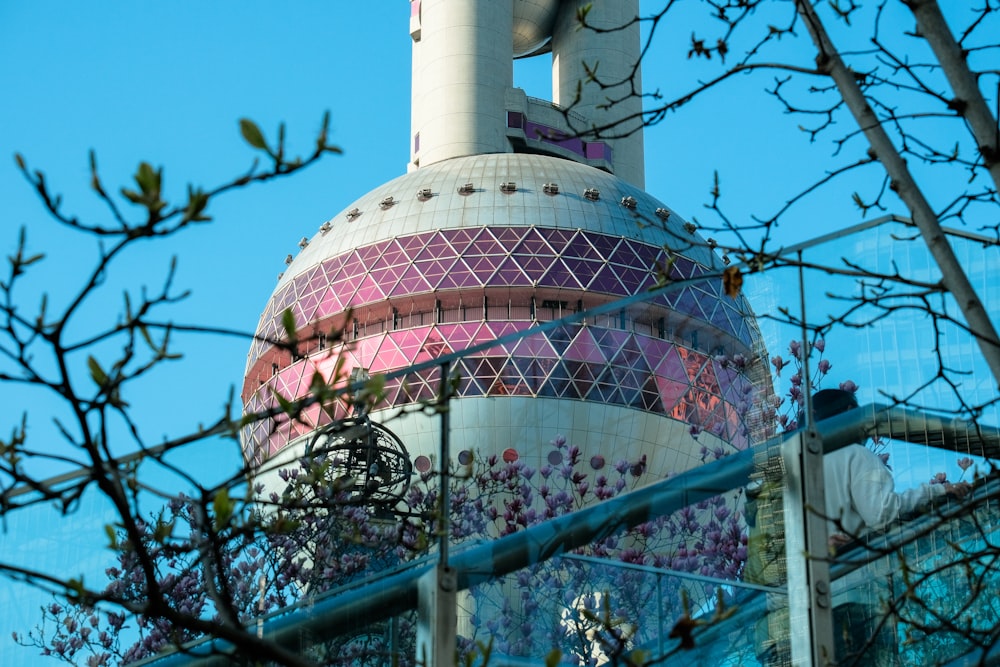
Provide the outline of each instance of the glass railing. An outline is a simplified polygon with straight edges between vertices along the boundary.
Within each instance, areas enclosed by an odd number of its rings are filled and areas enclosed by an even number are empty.
[[[333,345],[295,360],[269,380],[278,392],[296,392],[338,357],[381,378],[377,401],[363,413],[398,437],[413,468],[405,502],[373,512],[381,522],[425,528],[428,534],[346,585],[335,578],[301,593],[299,605],[252,621],[262,634],[309,657],[342,656],[347,664],[415,664],[420,619],[420,577],[434,570],[443,551],[435,536],[448,531],[447,563],[457,574],[455,640],[461,651],[490,652],[489,665],[539,665],[558,654],[558,664],[613,664],[624,657],[681,664],[799,664],[819,644],[843,661],[891,654],[903,664],[940,663],[992,649],[997,621],[996,503],[988,458],[998,456],[996,385],[950,301],[930,290],[938,279],[923,247],[905,224],[887,221],[786,253],[788,264],[756,273],[741,265],[742,296],[727,295],[721,268],[672,276],[669,284],[587,310],[546,311],[511,314],[446,310],[425,320],[409,317],[358,328],[342,350]],[[821,449],[860,443],[887,457],[897,492],[935,482],[976,482],[969,506],[933,505],[830,553],[827,533],[849,532],[808,501],[813,480],[801,461],[812,440],[789,436],[801,415],[791,398],[811,394],[811,389],[848,387],[865,408],[819,426]],[[105,537],[110,511],[91,488],[67,519],[47,504],[6,512],[3,560],[99,580],[112,557]],[[277,451],[325,452],[316,432],[357,414],[358,406],[346,399],[280,422],[279,416],[248,427],[246,445],[267,460]],[[1000,314],[1000,293],[988,280],[985,267],[1000,265],[997,246],[959,235],[954,244],[992,314]],[[50,597],[20,584],[0,588],[0,615],[23,634],[39,624],[34,611]],[[209,664],[222,644],[202,644],[194,653],[157,659],[156,664]],[[435,511],[442,460],[447,460],[452,510],[446,525]],[[379,484],[377,458],[366,458],[367,484]],[[275,472],[260,479],[279,491],[288,483]],[[895,269],[905,266],[908,283],[893,280]],[[363,505],[367,487],[357,487],[355,501]],[[41,542],[38,525],[52,526]]]

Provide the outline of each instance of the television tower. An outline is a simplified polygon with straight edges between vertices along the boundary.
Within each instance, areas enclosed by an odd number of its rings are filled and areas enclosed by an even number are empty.
[[[412,78],[411,154],[407,173],[357,198],[300,244],[264,309],[249,356],[242,396],[248,415],[274,407],[277,394],[289,399],[306,396],[315,373],[330,381],[337,372],[385,374],[487,341],[646,291],[664,270],[677,285],[666,295],[461,358],[453,367],[461,377],[449,409],[453,458],[495,455],[541,467],[546,444],[560,435],[579,447],[595,472],[616,460],[645,458],[650,479],[699,465],[701,446],[747,446],[747,407],[753,383],[746,370],[720,359],[745,359],[750,370],[760,359],[759,334],[746,301],[722,293],[722,260],[680,215],[645,191],[639,53],[638,0],[593,3],[586,22],[610,32],[579,28],[579,0],[411,0]],[[279,415],[247,426],[242,441],[247,460],[256,464],[300,456],[320,428],[353,417],[351,404],[311,406],[298,420]],[[415,471],[435,468],[441,429],[436,418],[413,413],[390,423]],[[385,400],[366,416],[384,424],[402,408],[437,396],[441,374],[437,367],[385,383]],[[552,101],[531,98],[512,84],[514,58],[551,57]],[[294,352],[273,342],[288,338],[282,317],[290,309],[299,341],[309,341]],[[625,82],[608,90],[588,81],[587,67],[596,67],[602,82]],[[345,342],[327,339],[330,330],[346,330]]]

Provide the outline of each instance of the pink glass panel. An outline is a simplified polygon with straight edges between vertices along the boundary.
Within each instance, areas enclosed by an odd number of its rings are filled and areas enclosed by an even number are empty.
[[[680,357],[677,347],[672,347],[655,367],[654,371],[657,376],[679,381],[683,383],[686,389],[689,379],[683,361]]]
[[[428,334],[430,327],[419,327],[421,328],[393,332],[389,335],[400,349],[407,360],[412,360],[416,357]]]
[[[448,272],[442,279],[438,286],[439,289],[443,289],[467,287],[479,287],[481,284],[474,272],[462,259],[457,259]]]
[[[502,255],[495,256],[482,256],[466,257],[465,262],[477,276],[479,281],[484,284],[488,284],[490,278],[498,267],[502,264],[504,259]]]
[[[468,250],[472,244],[475,237],[479,234],[479,230],[464,228],[452,230],[445,230],[442,234],[449,242],[457,254],[464,255]]]
[[[562,358],[569,360],[584,361],[595,363],[602,363],[606,360],[604,355],[591,333],[591,327],[583,327],[579,332],[572,342],[568,346]]]
[[[441,260],[418,261],[415,265],[432,289],[436,289],[441,280],[456,262],[457,258],[450,258]]]
[[[429,284],[424,278],[419,268],[414,266],[408,266],[396,286],[392,291],[392,296],[396,296],[422,293],[432,290]]]
[[[376,261],[382,256],[389,242],[383,241],[368,246],[364,246],[356,249],[359,258],[365,267],[372,267]]]
[[[314,313],[314,317],[320,318],[337,313],[342,312],[344,308],[333,287],[326,289],[321,298]]]
[[[340,273],[338,277],[342,278],[349,277],[355,277],[363,275],[368,271],[368,265],[359,257],[355,251],[345,261]]]
[[[461,350],[469,347],[481,325],[477,322],[473,323],[464,323],[439,325],[439,330],[443,338],[456,350]]]
[[[406,354],[402,352],[393,340],[391,336],[387,335],[382,338],[381,344],[377,352],[371,357],[370,364],[372,373],[379,372],[385,372],[406,367],[409,362]]]
[[[379,285],[372,276],[368,275],[363,278],[360,284],[353,300],[353,304],[357,305],[375,302],[384,300],[386,296],[381,289]]]
[[[404,237],[397,239],[400,247],[404,249],[410,257],[414,257],[429,241],[433,237],[438,233],[436,232],[425,232],[417,235]]]
[[[386,248],[380,257],[376,259],[372,266],[374,268],[379,267],[396,266],[410,263],[410,257],[394,239]]]
[[[558,355],[549,342],[544,336],[538,335],[525,337],[512,346],[512,354],[518,357],[556,359]]]
[[[415,357],[413,358],[412,363],[416,364],[435,359],[446,354],[453,352],[450,346],[444,340],[438,331],[436,326],[429,331],[426,339],[419,349]]]
[[[503,244],[497,241],[490,230],[486,229],[482,233],[470,246],[467,251],[467,255],[476,255],[503,256],[507,251]]]
[[[379,269],[373,269],[370,275],[373,280],[382,290],[386,294],[391,294],[399,280],[405,273],[406,269],[406,265],[395,265]]]
[[[447,257],[454,257],[456,254],[454,250],[444,237],[439,234],[435,234],[419,252],[414,257],[419,260],[437,259]]]

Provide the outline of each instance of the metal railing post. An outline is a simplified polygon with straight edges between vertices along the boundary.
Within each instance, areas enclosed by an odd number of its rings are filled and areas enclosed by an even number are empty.
[[[419,578],[417,588],[418,597],[417,662],[428,667],[452,667],[456,653],[457,599],[457,574],[449,565],[450,503],[449,469],[450,461],[450,432],[449,405],[451,389],[450,380],[450,363],[446,361],[441,364],[441,388],[439,394],[439,410],[441,427],[439,473],[441,488],[439,518],[439,554],[437,566]]]

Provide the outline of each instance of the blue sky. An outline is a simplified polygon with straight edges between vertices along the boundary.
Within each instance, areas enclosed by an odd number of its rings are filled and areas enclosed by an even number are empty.
[[[18,227],[26,226],[30,250],[45,252],[46,258],[22,288],[23,303],[34,303],[43,290],[56,307],[94,263],[96,241],[59,227],[46,217],[30,187],[17,172],[11,154],[21,152],[32,168],[44,171],[53,190],[64,194],[64,209],[92,221],[107,221],[107,213],[88,187],[88,151],[95,150],[105,186],[127,185],[140,159],[163,167],[168,192],[181,197],[188,182],[208,188],[244,171],[255,156],[238,135],[238,118],[252,117],[272,138],[279,122],[287,123],[290,150],[307,150],[324,111],[331,112],[331,141],[345,150],[294,178],[249,189],[214,201],[208,212],[215,220],[167,242],[145,244],[118,266],[82,324],[91,325],[117,316],[124,286],[159,288],[171,256],[178,257],[177,289],[191,289],[189,300],[170,311],[174,320],[252,331],[288,253],[297,252],[296,243],[360,195],[405,171],[409,142],[409,62],[407,2],[338,3],[306,2],[147,3],[126,8],[42,1],[0,4],[0,81],[7,103],[0,108],[0,189],[4,202],[2,252],[12,253]],[[736,220],[750,212],[767,213],[812,175],[807,167],[829,152],[829,146],[812,144],[762,91],[769,77],[742,77],[723,94],[710,94],[647,132],[647,189],[687,217],[700,216],[717,168]],[[217,415],[230,386],[240,383],[247,345],[242,339],[178,338],[185,359],[162,372],[133,399],[147,437],[154,441]],[[686,71],[687,27],[676,27],[646,61],[645,90],[678,90],[702,70]],[[780,230],[781,243],[792,243],[858,219],[846,193],[829,193],[825,219],[786,223]],[[549,99],[548,58],[519,64],[514,81],[533,95]],[[55,438],[43,416],[47,398],[19,388],[8,403],[30,409],[33,436]]]
[[[409,142],[409,63],[408,4],[402,0],[262,2],[224,2],[96,3],[0,0],[0,195],[3,207],[0,252],[12,254],[19,227],[26,227],[29,249],[47,254],[23,286],[23,303],[35,303],[44,291],[55,307],[64,302],[94,262],[97,242],[53,224],[15,167],[13,153],[22,153],[32,168],[44,171],[53,190],[64,194],[64,210],[98,222],[108,217],[88,187],[88,150],[95,150],[106,187],[126,185],[141,159],[163,167],[168,192],[180,198],[189,182],[209,188],[246,170],[255,154],[239,137],[238,118],[251,117],[271,137],[282,120],[287,125],[290,150],[307,151],[324,111],[331,112],[331,140],[345,151],[292,178],[242,191],[213,202],[208,212],[215,220],[171,240],[141,246],[112,272],[98,300],[85,309],[77,332],[114,319],[121,310],[121,289],[159,288],[172,255],[178,256],[177,288],[191,290],[191,297],[168,313],[173,320],[252,331],[288,254],[297,251],[296,243],[365,192],[405,171]],[[700,217],[717,169],[733,219],[769,213],[821,173],[832,148],[828,141],[811,141],[763,90],[773,76],[741,77],[722,92],[708,94],[646,132],[647,190],[687,217]],[[178,337],[178,350],[185,356],[128,395],[148,442],[188,432],[218,416],[231,387],[239,388],[248,346],[246,339]],[[849,198],[856,184],[831,188],[794,210],[778,232],[777,242],[787,246],[862,220]],[[707,70],[684,59],[692,25],[681,15],[662,37],[643,67],[646,92],[682,90]],[[37,447],[59,441],[50,419],[64,410],[52,397],[31,389],[0,384],[0,398],[7,406],[0,427],[4,437],[27,411],[30,436]],[[547,58],[517,65],[515,82],[531,95],[550,99]],[[810,49],[791,49],[803,67],[811,63]]]

